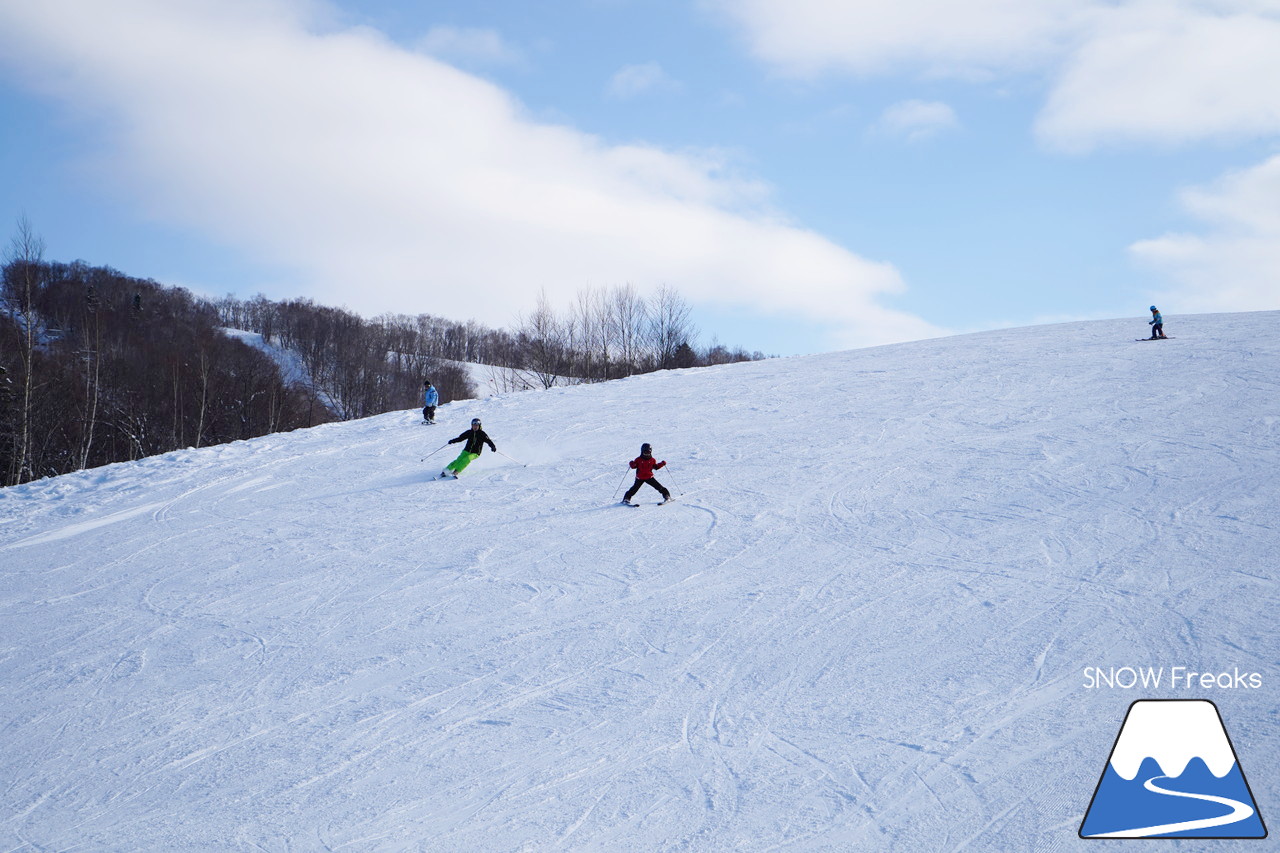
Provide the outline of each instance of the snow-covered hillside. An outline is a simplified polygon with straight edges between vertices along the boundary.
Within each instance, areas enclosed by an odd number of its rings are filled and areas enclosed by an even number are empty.
[[[1280,644],[1276,624],[1280,497],[1280,313],[1170,317],[1170,341],[1136,343],[1143,319],[1016,329],[842,353],[693,370],[446,405],[427,427],[416,410],[123,464],[0,491],[0,850],[1096,850],[1075,836],[1130,702],[1143,697],[1215,700],[1265,821],[1280,805]],[[1183,685],[1127,690],[1088,683],[1087,666],[1260,672],[1260,688]],[[618,507],[616,495],[643,440],[671,464],[657,475],[680,496],[668,506]],[[458,445],[420,462],[475,417],[516,462],[487,452],[457,481],[432,480]]]
[[[520,390],[542,390],[546,385],[535,371],[443,359],[443,363],[455,366],[463,370],[471,382],[478,397],[487,397]],[[272,359],[279,369],[284,382],[288,385],[299,385],[309,388],[315,387],[310,374],[299,353],[265,341],[259,333],[224,327],[222,332],[263,352]],[[551,377],[556,384],[565,385],[577,384],[581,381],[565,377]],[[315,388],[330,409],[338,409],[322,389]]]
[[[299,385],[310,387],[313,383],[301,356],[296,352],[265,341],[260,333],[230,328],[221,328],[223,333],[265,353],[277,366],[286,385]]]

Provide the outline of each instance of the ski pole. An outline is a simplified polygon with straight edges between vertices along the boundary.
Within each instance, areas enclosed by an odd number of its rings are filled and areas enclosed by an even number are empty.
[[[627,476],[629,472],[624,472],[624,476],[622,481],[616,489],[613,498],[617,499],[616,498],[618,493],[621,489],[626,480]]]
[[[674,483],[674,480],[670,476],[670,465],[667,465],[668,479],[672,479],[672,484],[676,487],[677,493],[683,496],[683,491],[678,485]]]
[[[506,454],[500,451],[494,451],[500,455],[501,455],[518,464],[522,465],[522,467],[528,467],[528,464],[522,463]]]
[[[447,441],[446,444],[441,446],[441,447],[421,459],[420,462],[425,462],[426,459],[429,458],[447,447],[449,443]]]

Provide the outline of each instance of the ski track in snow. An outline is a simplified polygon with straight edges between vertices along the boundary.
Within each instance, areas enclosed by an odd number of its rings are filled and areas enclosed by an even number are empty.
[[[1272,313],[1185,318],[1162,348],[1133,347],[1127,321],[994,332],[845,353],[650,375],[607,384],[515,394],[440,407],[441,432],[416,429],[416,410],[96,469],[0,492],[0,849],[221,850],[1056,850],[1075,846],[1081,816],[1132,693],[1082,689],[1084,666],[1171,665],[1263,671],[1263,690],[1216,694],[1264,812],[1278,790],[1264,769],[1277,764],[1274,613],[1280,431],[1280,356]],[[671,464],[657,475],[679,498],[671,505],[622,512],[611,496],[643,440]],[[488,451],[457,481],[432,480],[457,447],[418,462],[475,417],[524,468]]]
[[[136,508],[108,514],[92,520],[74,524],[3,546],[3,550],[17,549],[46,543],[74,536],[112,524],[161,508],[163,504],[147,504]]]

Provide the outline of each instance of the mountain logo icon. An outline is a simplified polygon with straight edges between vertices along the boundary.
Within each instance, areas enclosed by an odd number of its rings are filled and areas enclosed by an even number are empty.
[[[1207,700],[1137,700],[1130,706],[1078,833],[1084,839],[1147,838],[1262,839],[1268,834],[1215,703]]]

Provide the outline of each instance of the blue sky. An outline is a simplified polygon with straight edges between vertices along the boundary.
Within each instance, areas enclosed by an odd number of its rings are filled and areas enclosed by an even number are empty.
[[[532,308],[540,290],[565,306],[580,289],[629,283],[646,292],[670,284],[693,303],[704,337],[780,354],[820,351],[1009,325],[1133,315],[1140,330],[1148,303],[1159,303],[1171,321],[1183,312],[1280,309],[1280,86],[1280,4],[1269,0],[973,0],[867,0],[833,3],[816,0],[566,0],[557,4],[298,0],[125,0],[112,4],[0,1],[0,215],[28,217],[55,260],[80,259],[212,294],[307,296],[368,314],[425,312],[505,326]]]

